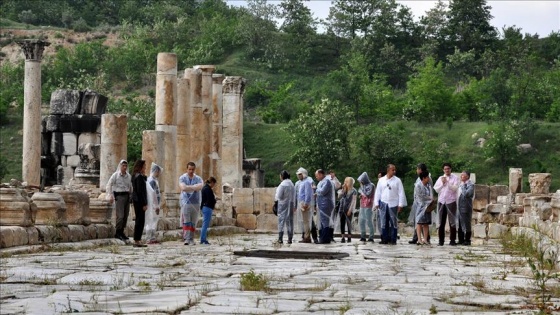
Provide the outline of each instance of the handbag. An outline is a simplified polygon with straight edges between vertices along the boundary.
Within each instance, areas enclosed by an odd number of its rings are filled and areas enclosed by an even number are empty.
[[[436,209],[437,205],[437,200],[435,199],[433,199],[429,205],[428,205],[426,209],[426,213],[430,213],[434,210]]]
[[[273,206],[273,210],[272,208],[274,214],[277,216],[278,214],[278,201],[275,201]]]

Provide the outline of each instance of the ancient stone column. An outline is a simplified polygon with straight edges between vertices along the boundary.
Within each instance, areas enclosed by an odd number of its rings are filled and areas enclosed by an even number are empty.
[[[523,173],[521,168],[510,168],[509,171],[509,190],[510,194],[513,194],[520,193],[523,191],[522,187]]]
[[[231,187],[238,188],[242,188],[243,140],[243,96],[246,80],[241,77],[234,76],[230,77],[226,77],[223,83],[223,127],[222,150],[222,184],[228,183]]]
[[[551,181],[551,174],[549,173],[531,173],[530,175],[529,173],[529,178],[530,190],[531,194],[549,194],[549,192]]]
[[[187,160],[195,163],[197,168],[196,171],[200,176],[201,174],[203,159],[202,157],[203,153],[203,143],[208,140],[203,138],[203,132],[201,129],[201,124],[204,118],[203,110],[201,100],[202,71],[199,69],[189,69],[185,73],[189,83],[189,98],[188,123],[188,133],[190,141],[188,146],[182,150],[187,156]]]
[[[213,74],[212,103],[213,108],[212,113],[212,125],[211,159],[211,176],[215,177],[217,182],[215,191],[217,196],[221,198],[222,192],[222,178],[221,161],[222,149],[223,115],[222,117],[223,109],[223,102],[222,85],[224,78],[224,74]]]
[[[182,174],[186,172],[186,166],[189,161],[190,156],[186,152],[190,144],[189,125],[189,116],[191,112],[189,106],[189,82],[187,78],[189,72],[193,71],[193,69],[185,69],[185,78],[177,78],[177,144],[176,173],[177,180]]]
[[[51,43],[40,40],[26,40],[18,42],[25,55],[24,94],[24,110],[23,133],[22,179],[30,185],[40,186],[41,162],[41,65],[42,55],[45,47]]]
[[[178,186],[176,176],[176,164],[177,128],[176,124],[177,92],[177,58],[176,54],[170,53],[159,53],[157,57],[156,92],[155,98],[156,102],[156,130],[165,132],[164,139],[165,144],[164,148],[165,162],[163,166],[164,170],[162,181],[160,181],[160,189],[165,192],[172,193],[178,192]]]
[[[105,191],[105,187],[110,177],[117,169],[120,160],[127,159],[127,116],[124,114],[103,114],[101,118],[101,137],[100,160],[100,183],[99,183],[101,191]]]
[[[144,130],[142,136],[142,159],[146,161],[147,170],[148,177],[151,169],[151,162],[158,164],[162,169],[165,162],[165,154],[164,147],[165,135],[163,131],[149,130]],[[162,182],[164,175],[165,169],[160,176],[159,181]]]
[[[215,65],[198,65],[193,68],[202,70],[201,85],[201,96],[202,112],[203,114],[200,129],[201,127],[202,149],[202,164],[199,171],[203,179],[206,179],[212,175],[211,164],[212,142],[211,138],[213,117],[212,113],[213,109],[213,95],[212,91],[213,87],[213,82],[212,75],[215,70]]]

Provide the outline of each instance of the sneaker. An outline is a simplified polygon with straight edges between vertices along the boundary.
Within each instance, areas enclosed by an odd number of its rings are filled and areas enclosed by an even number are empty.
[[[210,243],[209,242],[205,240],[206,241],[200,241],[201,246],[202,244],[205,245],[210,245]]]
[[[133,247],[147,247],[147,245],[142,243],[135,243],[134,242]]]
[[[283,244],[283,240],[280,239],[276,242],[279,244]]]
[[[184,241],[184,245],[190,245],[189,241]]]
[[[439,241],[438,246],[442,246],[445,244],[441,242],[440,243]]]
[[[362,242],[366,242],[366,239],[364,238],[360,238],[361,243]]]
[[[287,243],[288,244],[292,244],[292,240],[288,240]]]
[[[418,244],[418,242],[413,240],[412,240],[407,243],[411,244]]]
[[[465,242],[461,245],[467,246],[471,246],[471,241],[463,241]]]
[[[346,241],[343,237],[341,240],[341,243],[346,243]]]
[[[368,238],[367,242],[372,242],[373,244],[374,240],[373,238],[372,238]]]
[[[351,242],[351,238],[349,236],[347,239],[347,243],[350,243]]]
[[[455,246],[458,244],[455,242],[450,242],[449,245],[451,246]]]

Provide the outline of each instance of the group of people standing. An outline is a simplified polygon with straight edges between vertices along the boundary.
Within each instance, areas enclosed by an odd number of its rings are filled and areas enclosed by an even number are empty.
[[[114,204],[116,215],[116,229],[115,238],[125,241],[130,240],[124,233],[129,214],[130,202],[134,205],[135,217],[133,247],[147,247],[142,241],[142,235],[145,228],[147,244],[157,244],[156,234],[158,218],[160,211],[161,197],[158,180],[163,169],[158,165],[152,162],[150,177],[145,176],[146,164],[145,160],[137,160],[134,165],[132,175],[127,171],[129,163],[125,160],[121,160],[116,172],[112,174],[106,186],[107,199]],[[200,244],[209,244],[207,237],[207,231],[210,225],[213,210],[216,203],[216,199],[213,189],[216,183],[216,179],[210,176],[204,184],[200,177],[195,174],[196,164],[190,161],[187,165],[187,172],[179,177],[179,187],[181,191],[181,222],[183,230],[184,245],[194,245],[194,234],[199,214],[202,208],[203,221],[200,236]]]
[[[363,172],[358,178],[359,190],[354,189],[355,181],[352,177],[346,177],[342,185],[332,171],[327,175],[321,168],[315,172],[316,183],[308,176],[308,172],[303,167],[297,170],[298,181],[293,184],[287,171],[282,171],[280,175],[281,182],[276,191],[275,199],[278,203],[278,243],[283,243],[284,229],[288,235],[287,244],[293,243],[294,228],[302,231],[302,243],[319,243],[330,243],[333,239],[335,223],[340,223],[341,243],[351,242],[352,222],[358,198],[360,199],[358,220],[360,228],[360,242],[374,242],[374,234],[376,226],[381,238],[380,244],[396,245],[398,232],[398,215],[407,204],[406,198],[402,182],[396,175],[396,165],[388,164],[385,174],[379,174],[377,186],[371,181],[367,173]],[[417,167],[417,177],[414,187],[414,200],[411,210],[411,216],[415,229],[413,239],[408,243],[421,245],[430,243],[429,227],[432,223],[431,203],[435,203],[434,191],[438,193],[437,201],[438,245],[443,246],[446,234],[445,227],[448,219],[450,228],[450,245],[471,245],[471,226],[474,185],[470,180],[470,172],[462,171],[460,178],[451,173],[451,164],[443,163],[443,175],[439,177],[434,185],[425,163],[419,163]],[[313,218],[317,214],[317,227]]]

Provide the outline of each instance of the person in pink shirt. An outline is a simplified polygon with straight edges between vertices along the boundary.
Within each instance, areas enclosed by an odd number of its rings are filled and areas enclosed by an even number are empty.
[[[443,163],[443,169],[444,175],[440,176],[434,185],[434,189],[438,194],[438,219],[439,225],[438,230],[439,242],[438,246],[443,246],[445,238],[445,227],[447,219],[449,219],[450,233],[450,241],[449,245],[453,246],[457,245],[456,241],[457,229],[456,225],[457,219],[457,192],[460,182],[459,178],[451,173],[452,168],[450,163]]]

